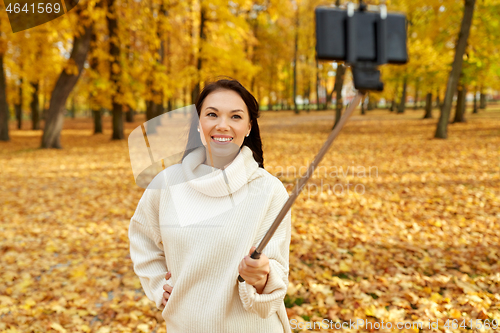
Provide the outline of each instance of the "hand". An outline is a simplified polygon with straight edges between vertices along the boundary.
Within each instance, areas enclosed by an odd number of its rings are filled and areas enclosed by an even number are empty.
[[[252,247],[249,252],[249,253],[240,263],[238,268],[239,274],[247,283],[255,287],[257,291],[257,293],[261,294],[267,282],[269,271],[270,273],[269,260],[262,252],[259,259],[252,259],[250,256],[257,247]]]
[[[163,294],[163,299],[162,303],[165,307],[166,305],[171,293],[172,293],[173,287],[167,284],[163,285],[163,287],[165,291]],[[171,273],[169,272],[168,271],[164,279],[168,280],[171,276]]]

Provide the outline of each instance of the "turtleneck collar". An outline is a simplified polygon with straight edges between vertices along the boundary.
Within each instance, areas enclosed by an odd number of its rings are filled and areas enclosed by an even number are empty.
[[[205,147],[203,146],[196,149],[184,158],[182,162],[182,169],[189,185],[196,190],[208,196],[215,197],[221,197],[226,196],[235,192],[250,181],[255,178],[255,173],[259,168],[258,164],[253,157],[253,153],[249,147],[243,146],[232,162],[224,169],[219,169],[203,164],[206,156]]]

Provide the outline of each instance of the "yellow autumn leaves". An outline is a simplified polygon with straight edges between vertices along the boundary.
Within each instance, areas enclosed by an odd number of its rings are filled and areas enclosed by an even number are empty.
[[[469,123],[450,125],[450,140],[431,140],[436,119],[421,120],[422,110],[397,116],[385,110],[370,111],[365,117],[356,112],[321,163],[324,167],[376,166],[379,174],[370,178],[351,173],[334,177],[319,173],[310,181],[318,186],[318,191],[303,191],[292,208],[292,233],[288,295],[285,300],[289,318],[302,322],[328,320],[341,323],[356,318],[376,322],[439,321],[441,329],[447,320],[500,320],[499,234],[500,204],[498,185],[500,172],[499,106],[492,105],[485,111],[469,116]],[[160,312],[144,294],[129,257],[128,224],[143,190],[134,184],[126,143],[108,141],[112,119],[104,117],[104,136],[90,136],[92,119],[67,119],[62,134],[63,150],[38,151],[40,131],[19,131],[12,127],[12,141],[1,145],[0,203],[0,332],[26,332],[32,330],[43,332],[166,332]],[[263,139],[266,170],[274,174],[291,166],[297,170],[313,158],[333,125],[334,115],[330,112],[313,112],[296,116],[289,112],[264,112],[259,121]],[[364,194],[328,192],[319,185],[343,183],[364,185]],[[298,175],[284,175],[280,178],[290,192]],[[144,120],[138,117],[136,123],[124,125],[127,134]],[[467,332],[461,327],[450,332]]]

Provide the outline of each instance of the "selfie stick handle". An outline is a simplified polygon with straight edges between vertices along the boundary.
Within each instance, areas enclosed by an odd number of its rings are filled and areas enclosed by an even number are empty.
[[[354,99],[348,107],[343,115],[328,137],[321,149],[318,153],[313,161],[309,166],[306,174],[302,176],[298,184],[294,187],[290,196],[286,202],[273,223],[259,244],[250,257],[253,259],[259,259],[263,249],[264,249],[275,232],[283,219],[302,190],[305,185],[312,175],[316,167],[321,161],[347,120],[351,115],[356,107],[358,106],[359,102],[365,93],[363,92],[358,92]],[[243,282],[245,281],[239,274],[238,281]]]

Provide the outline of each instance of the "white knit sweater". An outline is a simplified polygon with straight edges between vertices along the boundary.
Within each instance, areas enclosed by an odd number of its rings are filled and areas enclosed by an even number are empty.
[[[257,164],[250,149],[244,145],[231,164],[224,171],[204,164],[206,148],[200,147],[189,154],[182,163],[171,166],[158,174],[145,191],[130,222],[129,234],[131,259],[136,273],[148,298],[156,303],[157,309],[163,309],[162,316],[165,320],[168,333],[257,333],[292,333],[283,300],[288,287],[289,253],[291,234],[291,211],[289,211],[263,252],[269,259],[270,271],[267,283],[262,294],[258,294],[253,286],[237,281],[239,264],[252,246],[257,246],[288,198],[287,191],[280,181]],[[164,283],[174,288],[166,306],[162,304]],[[167,281],[165,277],[168,270],[172,277]]]

